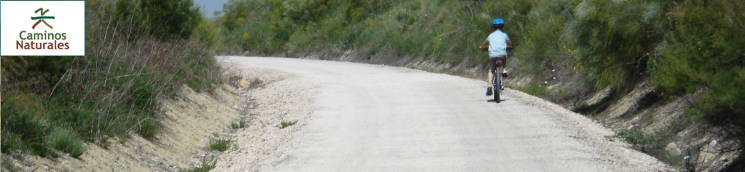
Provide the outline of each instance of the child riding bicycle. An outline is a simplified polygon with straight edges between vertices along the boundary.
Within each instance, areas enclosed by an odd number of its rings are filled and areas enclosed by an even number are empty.
[[[492,25],[495,31],[490,34],[478,49],[486,50],[488,49],[490,59],[489,64],[490,69],[489,69],[487,81],[488,83],[486,95],[488,96],[492,94],[492,81],[491,79],[496,69],[496,59],[502,59],[503,69],[506,68],[507,60],[507,49],[512,47],[512,43],[509,38],[507,34],[502,31],[505,23],[503,19],[499,18],[493,20]],[[507,77],[506,70],[502,70],[504,71],[499,71],[503,77]]]

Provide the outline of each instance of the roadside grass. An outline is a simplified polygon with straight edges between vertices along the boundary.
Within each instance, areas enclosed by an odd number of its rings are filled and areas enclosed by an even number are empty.
[[[125,137],[119,137],[118,140],[119,144],[124,144],[129,140]]]
[[[86,150],[86,148],[81,140],[79,140],[77,134],[67,129],[62,128],[58,128],[53,131],[49,134],[49,138],[50,145],[56,149],[69,154],[73,157],[78,157],[83,154]]]
[[[245,126],[246,121],[244,119],[240,119],[242,120],[232,122],[231,124],[231,128],[235,129],[244,128]]]
[[[233,140],[230,138],[225,138],[221,139],[210,139],[209,144],[211,149],[221,151],[219,152],[223,152],[229,149]]]
[[[519,86],[518,90],[526,93],[540,98],[544,98],[548,96],[548,92],[546,87],[536,83],[532,83],[526,86],[520,87]]]
[[[217,160],[213,160],[212,162],[207,162],[204,158],[201,165],[196,165],[196,166],[189,169],[184,170],[184,172],[208,172],[216,167],[215,165],[216,165]]]
[[[282,121],[281,124],[280,129],[281,129],[291,126],[295,125],[297,122],[298,121],[287,122],[289,121]]]
[[[649,136],[644,134],[641,130],[637,129],[631,129],[631,130],[620,132],[615,135],[609,136],[605,136],[605,138],[611,141],[622,140],[630,144],[639,145],[645,147],[643,146],[659,147],[654,137],[650,135]]]

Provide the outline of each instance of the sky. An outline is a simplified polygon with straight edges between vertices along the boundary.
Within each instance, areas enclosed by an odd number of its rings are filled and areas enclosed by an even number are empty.
[[[230,0],[194,0],[195,5],[200,6],[203,11],[204,11],[205,15],[205,17],[210,18],[214,17],[213,16],[214,11],[222,11],[222,4],[225,3],[226,3]]]
[[[222,4],[225,3],[226,3],[230,0],[194,0],[195,5],[197,5],[201,7],[205,13],[205,17],[210,18],[214,17],[213,16],[213,12],[216,11],[221,11],[222,9]]]

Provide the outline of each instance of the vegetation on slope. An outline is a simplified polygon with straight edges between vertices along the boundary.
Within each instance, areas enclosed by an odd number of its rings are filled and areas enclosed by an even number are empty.
[[[104,137],[126,137],[130,133],[136,133],[147,138],[157,138],[159,130],[159,112],[156,98],[172,96],[176,89],[185,84],[196,90],[210,87],[217,82],[219,67],[213,57],[215,46],[221,41],[219,31],[211,30],[217,26],[210,20],[202,20],[198,8],[194,7],[191,0],[126,0],[112,1],[90,0],[86,2],[86,57],[2,57],[2,151],[6,153],[13,151],[30,152],[36,155],[56,155],[54,149],[78,157],[86,150],[81,141],[91,141]]]

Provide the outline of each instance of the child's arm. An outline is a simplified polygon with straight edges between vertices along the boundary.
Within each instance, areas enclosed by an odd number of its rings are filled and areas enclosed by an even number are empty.
[[[480,49],[484,50],[488,48],[487,46],[488,42],[489,41],[484,41],[480,47],[479,45],[479,49]]]
[[[512,48],[512,43],[509,39],[507,42],[508,45],[507,48]]]

